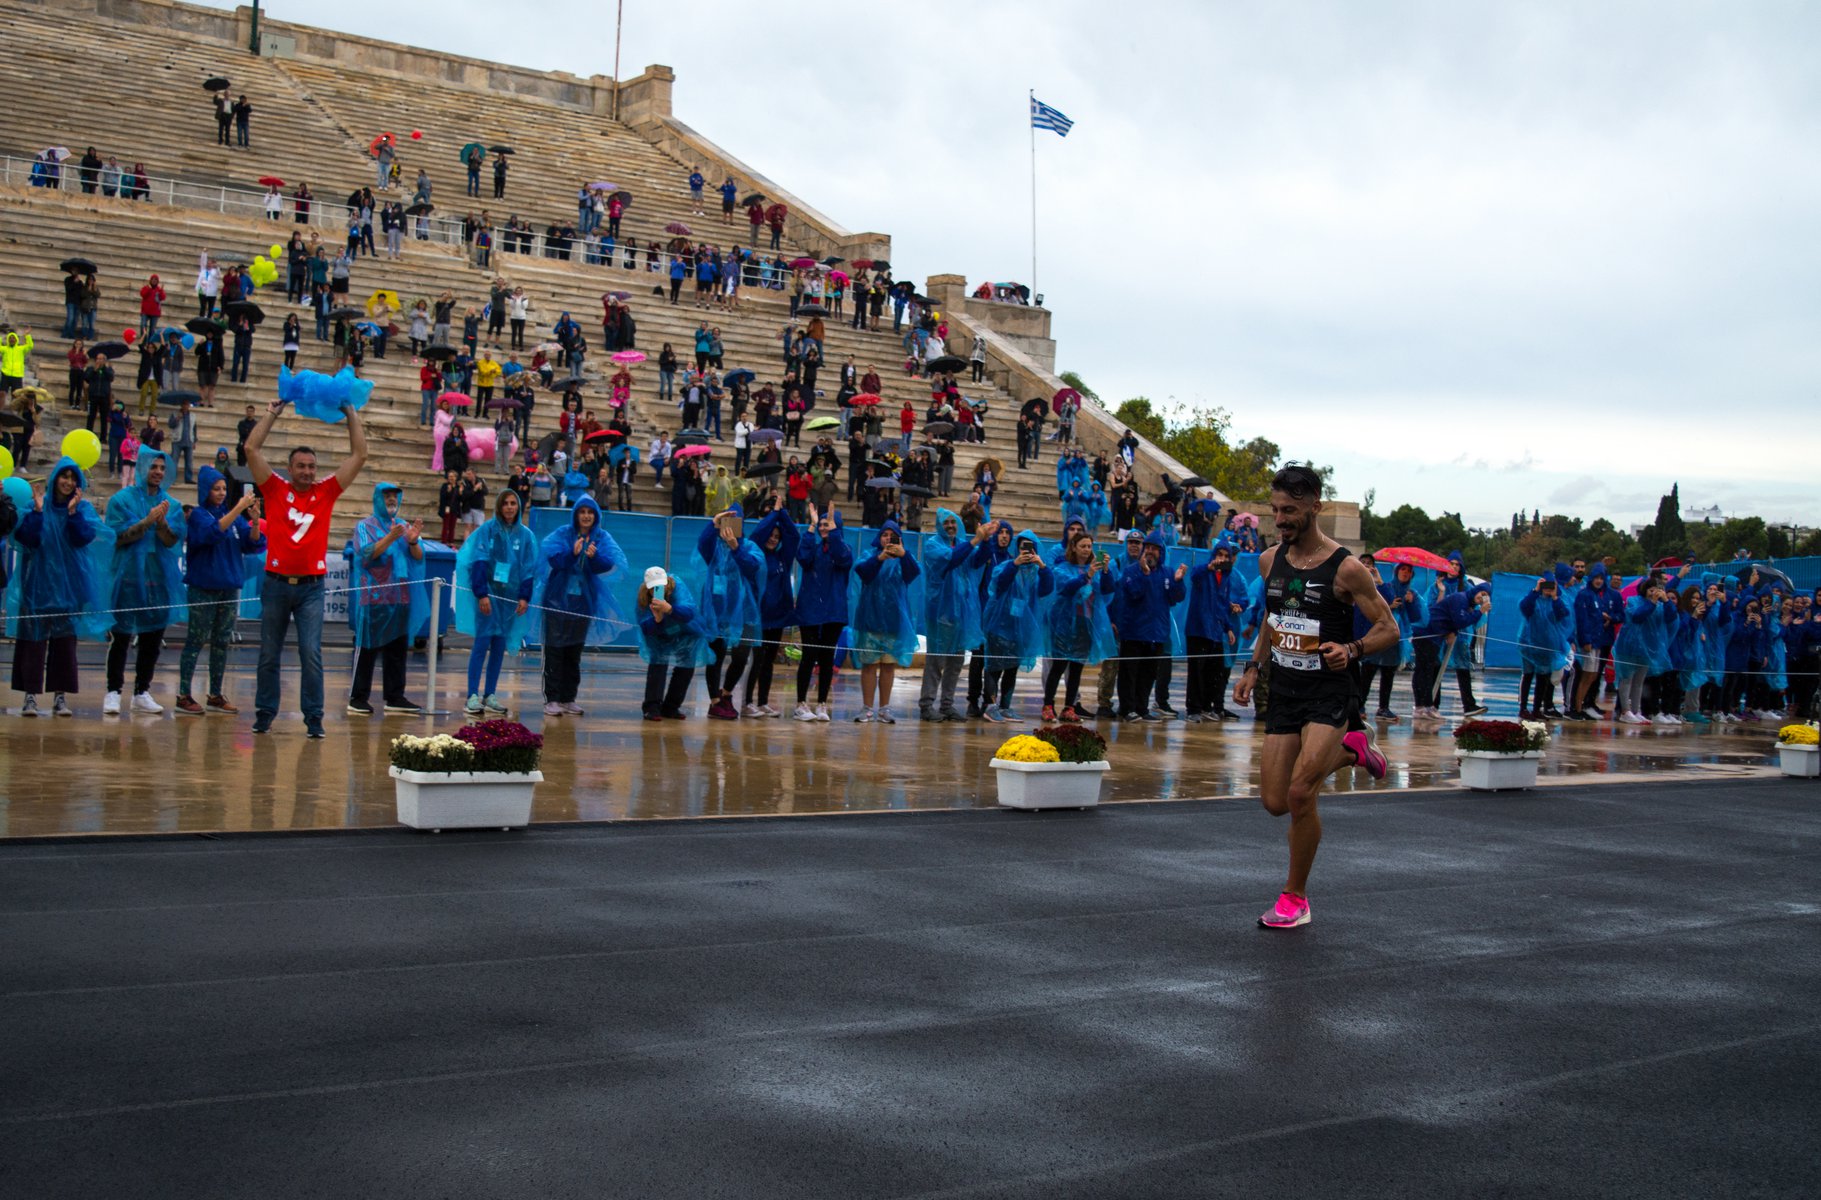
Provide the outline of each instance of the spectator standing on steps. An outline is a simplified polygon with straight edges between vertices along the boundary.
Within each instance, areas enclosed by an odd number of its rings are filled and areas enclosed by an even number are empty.
[[[289,480],[276,475],[261,449],[285,403],[273,401],[246,441],[248,461],[268,515],[269,541],[261,590],[261,638],[254,733],[269,733],[281,700],[279,669],[285,639],[294,619],[302,671],[301,704],[309,738],[324,738],[321,642],[327,549],[335,501],[359,474],[367,456],[366,433],[358,410],[345,409],[351,451],[330,477],[318,482],[315,451],[306,445],[295,446],[288,455]]]
[[[495,157],[493,172],[493,198],[498,199],[504,197],[508,168],[508,159],[506,155],[500,154]]]
[[[173,419],[171,431],[173,458],[182,462],[183,483],[193,484],[193,454],[196,443],[196,432],[195,417],[189,401],[185,400],[180,405],[178,413]]]
[[[692,171],[688,179],[688,185],[691,197],[691,207],[693,215],[700,215],[704,214],[703,203],[703,195],[705,184],[705,180],[699,166],[692,167]]]
[[[214,107],[217,126],[217,145],[232,146],[231,127],[233,120],[233,105],[224,91],[214,93],[211,98]]]
[[[239,148],[249,148],[249,124],[252,107],[243,93],[232,105],[231,112],[235,126],[236,142]]]

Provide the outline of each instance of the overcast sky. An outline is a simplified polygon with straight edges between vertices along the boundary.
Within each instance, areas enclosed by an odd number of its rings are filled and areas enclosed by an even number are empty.
[[[658,62],[675,68],[677,116],[851,229],[891,233],[898,274],[1031,281],[1028,88],[1077,122],[1067,138],[1038,132],[1038,286],[1054,311],[1060,368],[1078,370],[1109,404],[1130,396],[1229,410],[1236,436],[1268,435],[1291,456],[1335,465],[1342,496],[1464,512],[1469,524],[1502,525],[1518,507],[1644,522],[1673,480],[1686,501],[1811,524],[1821,521],[1821,238],[1821,6],[1801,3],[1242,3],[766,4],[755,9],[699,0],[625,0],[624,75]],[[612,71],[613,4],[542,0],[506,23],[497,4],[450,0],[408,34],[418,45],[584,75]],[[400,37],[395,11],[352,0],[316,0],[270,14],[378,37]]]

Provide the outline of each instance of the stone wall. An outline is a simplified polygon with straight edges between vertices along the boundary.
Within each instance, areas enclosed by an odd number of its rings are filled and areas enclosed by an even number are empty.
[[[945,274],[928,277],[925,291],[943,313],[964,313],[973,324],[983,326],[1017,349],[1046,372],[1053,374],[1056,368],[1056,344],[1051,335],[1051,313],[1047,309],[1035,306],[979,300],[970,297],[965,276]]]

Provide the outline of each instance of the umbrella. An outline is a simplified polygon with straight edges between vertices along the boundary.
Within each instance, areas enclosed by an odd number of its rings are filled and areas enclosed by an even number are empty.
[[[882,398],[876,394],[868,393],[861,393],[852,397],[849,401],[850,407],[868,407],[882,403]]]
[[[894,477],[887,476],[867,480],[865,486],[877,489],[891,489],[899,486],[899,481]]]
[[[1767,565],[1754,564],[1740,569],[1735,574],[1742,580],[1748,580],[1753,569],[1760,575],[1760,582],[1777,581],[1781,582],[1786,596],[1792,596],[1799,593],[1789,575],[1781,570]]]
[[[868,465],[884,467],[891,470],[892,464],[888,461],[877,457],[866,460]],[[886,439],[881,439],[880,445],[885,444]]]
[[[547,342],[534,347],[534,350],[543,352],[547,354],[556,353],[562,350],[562,346],[554,342]]]
[[[866,270],[876,265],[876,260],[863,258],[864,259],[853,260],[852,265],[858,270]]]
[[[1193,488],[1212,487],[1211,483],[1203,477],[1199,475],[1192,475],[1180,481],[1180,486],[1186,488]]]
[[[642,352],[634,350],[623,350],[613,353],[610,357],[613,362],[626,365],[636,364],[645,361],[647,356]]]
[[[678,459],[692,457],[704,457],[712,454],[712,447],[705,444],[695,444],[682,447],[674,452],[672,457]]]
[[[349,305],[342,305],[331,309],[328,315],[331,319],[342,320],[356,320],[365,316],[366,314],[363,308]]]
[[[212,92],[226,91],[231,85],[229,79],[219,76],[214,76],[205,80],[201,86],[206,90]]]
[[[630,454],[634,463],[641,461],[641,453],[638,448],[628,445],[619,445],[608,452],[608,462],[616,464]]]
[[[754,442],[765,442],[770,443],[781,442],[784,437],[783,433],[775,429],[758,429],[749,434],[749,439]]]
[[[368,321],[364,321],[356,323],[355,328],[369,336],[376,337],[381,333],[381,328],[376,322]]]
[[[221,332],[226,326],[221,323],[202,317],[189,318],[185,323],[185,329],[194,334],[205,336]]]
[[[586,444],[601,443],[626,436],[620,431],[612,429],[602,429],[586,435],[582,440]]]
[[[723,382],[729,386],[744,385],[753,382],[756,376],[751,370],[742,368],[728,373],[723,377]]]
[[[59,268],[66,272],[85,274],[98,272],[98,267],[93,261],[82,257],[72,257],[64,260],[59,264]]]
[[[615,183],[603,181],[598,181],[585,185],[588,190],[611,192],[618,190],[619,186]]]
[[[740,201],[741,207],[748,207],[756,203],[763,205],[767,199],[763,194],[754,192],[747,195]]]
[[[382,144],[396,145],[396,138],[391,132],[382,132],[369,142],[369,154],[376,157]]]
[[[612,193],[609,199],[618,199],[623,206],[630,206],[633,201],[633,194],[628,190],[622,189]]]
[[[825,317],[829,314],[827,308],[822,305],[813,303],[800,304],[797,314],[799,318],[805,319],[821,317]]]
[[[791,261],[790,266],[794,269],[809,269],[820,265],[817,260],[807,257],[799,257]]]
[[[631,300],[631,293],[624,291],[613,291],[608,293],[609,297],[617,301],[624,302]]]
[[[161,393],[159,397],[160,402],[173,405],[179,405],[184,402],[188,402],[194,406],[201,404],[201,398],[198,392],[185,390],[174,390]]]
[[[1419,548],[1407,547],[1391,547],[1378,550],[1374,555],[1375,561],[1382,563],[1404,564],[1446,572],[1452,572],[1452,562],[1444,557]]]
[[[947,374],[957,372],[965,368],[967,364],[966,360],[954,355],[944,355],[928,361],[925,366],[931,371]]]
[[[931,489],[916,485],[903,485],[899,489],[903,495],[924,498],[931,498],[935,494]]]
[[[996,477],[1004,474],[1004,468],[1002,462],[995,457],[984,457],[977,464],[976,478],[978,478],[978,469],[983,468],[991,471]]]
[[[116,341],[100,342],[89,348],[90,355],[99,355],[111,359],[123,358],[128,352],[128,347],[124,342]]]
[[[236,318],[244,317],[249,319],[255,326],[263,321],[265,314],[258,304],[247,300],[231,301],[222,308],[226,315]]]
[[[937,437],[945,437],[953,433],[955,427],[951,422],[938,421],[926,423],[923,430],[926,435]]]
[[[37,386],[22,386],[14,389],[13,394],[18,397],[23,397],[42,405],[47,405],[53,403],[53,396],[47,389]]]
[[[473,404],[473,398],[460,392],[450,391],[445,391],[438,398],[438,403],[446,403],[454,407],[467,407]]]
[[[379,289],[370,295],[366,303],[369,313],[376,313],[379,308],[386,307],[397,309],[401,306],[397,293],[386,289]]]
[[[843,257],[837,256],[829,256],[822,260],[823,265],[832,267],[846,261]]]
[[[555,382],[549,386],[548,390],[556,392],[583,391],[587,385],[583,379],[570,378]]]
[[[61,162],[68,159],[72,154],[67,147],[55,146],[51,147],[47,147],[43,153],[54,161]]]
[[[281,187],[285,186],[283,179],[272,175],[266,175],[258,178],[257,181],[260,185],[271,187]]]
[[[512,147],[504,145],[491,145],[486,148],[490,153],[498,155],[510,155],[516,153]]]
[[[1060,413],[1064,405],[1071,402],[1078,406],[1082,403],[1082,397],[1077,389],[1066,387],[1055,393],[1052,403],[1053,411]]]
[[[837,427],[840,423],[838,418],[830,416],[824,416],[815,418],[805,423],[805,429],[816,430]]]
[[[434,205],[427,202],[417,202],[407,207],[406,210],[407,215],[417,216],[426,215],[434,211]]]
[[[553,432],[544,436],[538,443],[536,452],[540,461],[548,461],[562,439],[561,433]]]
[[[681,222],[674,221],[667,224],[664,228],[665,232],[675,235],[688,235],[692,232],[689,226]]]
[[[485,158],[485,147],[477,142],[471,142],[463,145],[458,153],[458,161],[467,164],[472,153],[479,152],[481,158]]]
[[[874,271],[883,271],[889,269],[891,264],[887,260],[881,259],[871,261],[870,266]],[[856,261],[856,266],[858,266],[858,261]]]
[[[766,211],[765,215],[768,220],[781,220],[788,215],[788,209],[786,205],[773,203]]]
[[[491,408],[504,410],[517,411],[523,407],[523,402],[514,397],[508,396],[489,401]]]
[[[744,477],[751,478],[780,474],[784,469],[781,463],[759,463],[748,467],[743,473]]]
[[[452,360],[456,353],[454,349],[447,346],[433,345],[422,349],[421,357],[430,361],[445,361]]]

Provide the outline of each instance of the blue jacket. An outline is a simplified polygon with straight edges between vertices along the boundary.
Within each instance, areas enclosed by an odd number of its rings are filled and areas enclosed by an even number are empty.
[[[1231,565],[1223,572],[1215,572],[1210,565],[1193,568],[1189,575],[1189,604],[1185,629],[1185,636],[1205,639],[1225,646],[1227,632],[1237,633],[1238,614],[1231,612],[1231,603],[1243,603],[1242,598],[1234,594],[1239,585]]]
[[[185,582],[188,586],[206,590],[240,592],[247,576],[243,555],[263,554],[266,539],[255,531],[249,519],[242,514],[226,531],[219,528],[219,520],[229,509],[229,505],[208,506],[208,496],[215,482],[224,478],[213,466],[203,466],[198,473],[198,502],[188,515]]]
[[[1596,563],[1589,569],[1588,582],[1576,599],[1574,607],[1575,640],[1577,645],[1603,650],[1613,646],[1617,626],[1623,621],[1623,600],[1607,577],[1604,564]],[[1604,580],[1603,586],[1595,587],[1594,580]]]
[[[1177,579],[1166,561],[1161,561],[1152,573],[1146,574],[1141,561],[1126,568],[1121,581],[1120,594],[1121,601],[1118,631],[1121,640],[1169,644],[1172,634],[1169,607],[1184,601],[1187,590],[1183,581]],[[1164,549],[1162,537],[1154,531],[1145,538],[1145,545]]]
[[[792,577],[801,536],[799,528],[781,508],[769,514],[758,523],[751,535],[751,539],[765,557],[767,571],[760,597],[761,624],[765,630],[780,630],[797,624],[795,599],[792,590]],[[775,531],[781,536],[776,549],[767,549],[767,543]]]
[[[854,552],[843,535],[844,524],[840,513],[834,513],[833,518],[836,528],[828,537],[826,548],[821,537],[813,531],[800,539],[795,558],[802,568],[796,605],[796,623],[800,626],[847,623],[849,616],[848,598],[849,574],[854,564]]]

